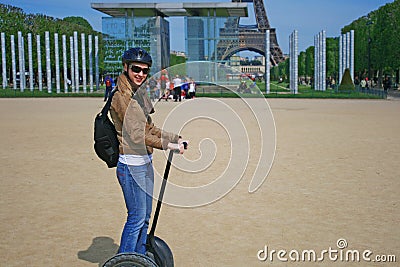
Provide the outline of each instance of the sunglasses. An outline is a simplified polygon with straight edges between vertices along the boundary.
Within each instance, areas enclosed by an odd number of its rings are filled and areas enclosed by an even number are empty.
[[[133,65],[129,68],[133,71],[131,72],[138,73],[143,72],[143,74],[148,74],[150,70],[150,68],[142,68],[136,65]]]

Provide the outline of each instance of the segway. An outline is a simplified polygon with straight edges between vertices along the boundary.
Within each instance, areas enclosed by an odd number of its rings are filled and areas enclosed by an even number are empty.
[[[161,208],[164,193],[169,173],[174,152],[173,150],[170,150],[159,195],[158,201],[153,220],[151,229],[148,235],[146,244],[147,250],[146,255],[135,253],[120,253],[112,257],[106,261],[103,265],[103,267],[174,267],[174,261],[172,252],[165,241],[155,235],[155,230]],[[184,148],[187,149],[187,143],[184,143]]]

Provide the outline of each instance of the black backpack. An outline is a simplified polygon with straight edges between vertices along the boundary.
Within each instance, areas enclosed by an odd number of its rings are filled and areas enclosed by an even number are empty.
[[[119,142],[117,137],[117,133],[114,125],[111,121],[108,116],[108,112],[110,108],[111,104],[112,98],[117,89],[114,89],[111,93],[105,105],[99,114],[95,117],[94,126],[94,147],[95,151],[99,158],[106,162],[107,166],[110,168],[116,167],[118,162],[119,154]]]

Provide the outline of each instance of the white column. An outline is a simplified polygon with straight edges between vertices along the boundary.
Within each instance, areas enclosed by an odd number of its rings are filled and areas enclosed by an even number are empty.
[[[32,34],[30,33],[29,32],[27,36],[28,40],[28,53],[29,71],[29,78],[30,90],[33,91],[34,89],[33,69],[33,62],[32,45]]]
[[[20,91],[23,92],[25,86],[23,78],[25,76],[25,72],[23,64],[23,59],[24,59],[23,55],[22,32],[20,31],[18,31],[18,47],[19,65],[19,79],[20,79],[19,83],[20,87]]]
[[[299,90],[299,82],[298,84],[299,76],[299,60],[298,56],[299,46],[299,42],[297,30],[295,30],[294,33],[294,59],[295,57],[294,65],[294,93],[297,94]]]
[[[96,84],[96,90],[99,90],[99,66],[98,53],[99,49],[98,36],[95,36],[95,72],[96,78],[95,76]]]
[[[342,45],[343,51],[343,75],[345,71],[345,70],[347,67],[347,36],[345,33],[343,36],[343,47]]]
[[[67,84],[68,77],[67,68],[68,70],[67,59],[67,50],[66,39],[66,35],[62,35],[62,42],[63,60],[63,69],[64,87],[64,93],[68,93],[68,82]]]
[[[298,31],[294,30],[290,36],[290,53],[289,51],[290,57],[290,87],[291,91],[294,95],[298,93]]]
[[[322,90],[322,56],[322,47],[321,43],[322,41],[321,34],[319,31],[318,36],[318,83],[319,81],[318,87],[321,92]]]
[[[58,33],[54,33],[54,42],[55,56],[56,80],[56,86],[57,94],[60,93],[60,76],[59,59],[59,48],[58,37]]]
[[[85,38],[85,34],[83,33],[81,33],[81,38],[82,56],[82,80],[83,92],[85,93],[87,92],[86,83],[87,83],[86,78],[86,53]]]
[[[6,61],[6,45],[5,34],[3,31],[1,34],[1,41],[2,59],[2,86],[4,90],[7,86],[7,78]]]
[[[23,78],[22,78],[24,90],[26,89],[26,79],[25,72],[26,74],[25,58],[25,39],[22,35],[21,39],[22,45],[22,62],[23,74]]]
[[[42,81],[42,71],[41,54],[40,34],[36,36],[37,50],[37,56],[38,74],[38,79],[39,91],[42,91],[43,86]]]
[[[266,38],[265,57],[265,78],[266,94],[269,94],[270,92],[270,30],[267,30],[266,33]]]
[[[92,39],[92,35],[89,35],[88,37],[88,41],[89,65],[89,75],[90,93],[94,92],[93,91],[93,54]]]
[[[293,84],[292,77],[293,79],[293,50],[292,52],[293,46],[293,33],[291,33],[289,37],[289,75],[290,77],[289,82],[289,86],[290,90],[292,90]]]
[[[50,40],[49,33],[47,30],[45,33],[45,41],[46,59],[46,64],[47,82],[47,89],[48,93],[50,93],[52,92],[51,83],[51,69],[50,52]]]
[[[323,29],[323,31],[321,31],[321,35],[322,43],[321,41],[322,49],[322,60],[321,58],[322,63],[322,67],[321,72],[322,76],[321,80],[322,90],[325,91],[326,89],[326,33]]]
[[[338,85],[340,85],[343,74],[343,47],[342,49],[343,43],[343,37],[344,36],[340,35],[339,40],[339,69],[338,67],[339,74]]]
[[[78,35],[76,31],[74,33],[74,52],[75,74],[75,92],[78,93],[79,91],[79,60],[78,55],[79,57],[78,50]]]
[[[319,62],[319,40],[319,34],[318,34],[314,36],[314,89],[316,90],[320,90],[320,80],[319,72],[320,74],[319,67],[320,67]]]
[[[346,68],[350,69],[350,32],[347,32],[346,35]]]
[[[342,51],[342,75],[341,79],[343,77],[344,71],[346,67],[346,36],[344,33],[342,36],[342,47],[341,45]]]
[[[17,89],[16,78],[16,59],[15,48],[15,44],[14,35],[11,35],[11,53],[12,67],[13,85],[13,89],[15,90]]]
[[[74,66],[75,68],[74,57],[74,40],[72,36],[70,38],[70,67],[71,85],[71,91],[74,92],[75,92],[76,87],[75,86],[75,71]]]
[[[351,30],[350,33],[350,60],[350,72],[352,79],[353,83],[354,81],[354,30]]]
[[[317,71],[317,51],[318,47],[317,42],[317,35],[314,35],[314,90],[317,90],[317,75],[315,74],[319,73]]]

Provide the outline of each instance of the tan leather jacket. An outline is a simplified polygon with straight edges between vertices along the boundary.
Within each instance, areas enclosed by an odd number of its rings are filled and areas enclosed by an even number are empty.
[[[127,154],[140,155],[151,154],[154,148],[166,150],[169,142],[177,142],[179,138],[178,135],[164,131],[156,127],[151,121],[150,116],[147,120],[141,107],[135,99],[132,99],[132,92],[136,91],[125,75],[121,74],[118,78],[117,82],[118,88],[114,95],[111,103],[110,114],[115,126],[120,144],[119,151],[120,154]]]

